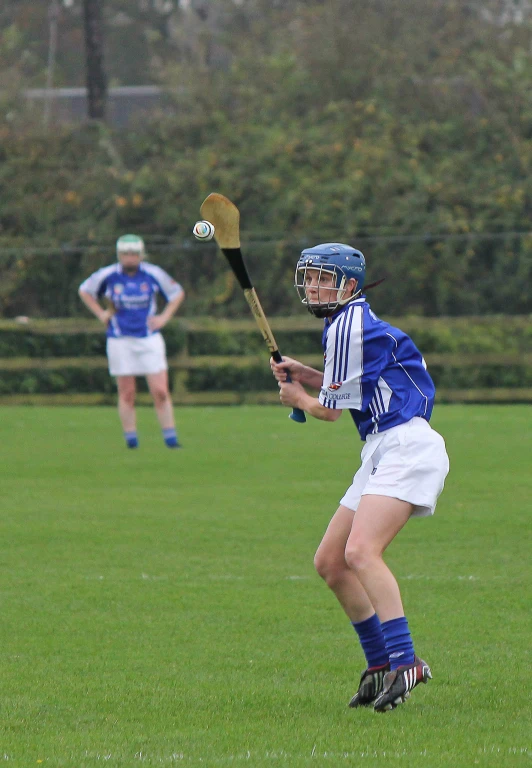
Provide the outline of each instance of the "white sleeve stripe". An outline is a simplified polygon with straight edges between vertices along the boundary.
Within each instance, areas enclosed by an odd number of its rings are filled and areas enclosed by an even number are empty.
[[[344,313],[339,322],[337,330],[337,342],[335,351],[335,363],[334,380],[338,382],[345,381],[348,375],[350,344],[351,339],[350,334],[353,316],[353,311],[350,309]],[[336,355],[339,345],[341,351]]]
[[[350,346],[348,342],[346,345],[346,352],[345,356],[344,369],[342,373],[342,380],[346,380],[348,371],[349,359]],[[351,331],[353,320],[353,310],[345,314],[349,314],[349,318],[346,317],[346,322],[347,328],[346,337],[348,341],[350,338]]]
[[[358,326],[356,330],[356,334],[352,333],[350,325],[350,337],[354,343],[358,343],[358,349],[353,345],[353,350],[354,354],[350,361],[351,372],[347,368],[346,376],[358,377],[359,381],[359,397],[360,407],[362,407],[363,401],[363,390],[362,386],[363,376],[363,348],[364,342],[363,333],[364,329],[363,316],[363,310],[362,306],[353,305],[353,309],[351,310],[352,316],[357,312],[357,322]],[[358,339],[353,338],[355,334]]]
[[[360,403],[362,408],[363,400],[363,392],[362,383],[364,371],[364,358],[363,354],[364,336],[364,311],[361,306],[359,313],[360,317],[360,353],[359,351],[360,359]]]
[[[347,356],[345,327],[346,325],[346,314],[345,312],[340,321],[337,335],[340,339],[339,347],[340,347],[339,353],[336,360],[335,382],[343,381],[342,375],[344,358]]]
[[[340,376],[340,371],[344,350],[344,345],[345,341],[343,331],[343,327],[345,324],[345,312],[344,315],[340,318],[335,330],[334,368],[333,369],[333,381],[337,382],[341,381]]]

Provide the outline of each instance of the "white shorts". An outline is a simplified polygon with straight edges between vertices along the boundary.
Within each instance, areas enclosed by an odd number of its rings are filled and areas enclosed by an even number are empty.
[[[167,370],[166,349],[164,340],[161,333],[155,333],[150,336],[140,338],[128,336],[107,339],[107,353],[109,365],[109,373],[113,376],[145,376]]]
[[[449,462],[443,438],[433,429],[425,419],[416,417],[407,422],[375,435],[369,435],[361,454],[362,463],[340,503],[348,508],[356,511],[362,495],[376,495],[389,496],[414,504],[413,516],[428,516],[434,513],[438,497],[443,489],[445,479],[449,470]]]

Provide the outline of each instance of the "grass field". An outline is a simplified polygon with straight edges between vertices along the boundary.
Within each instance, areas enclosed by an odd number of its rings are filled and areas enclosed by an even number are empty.
[[[433,423],[446,438],[452,469],[434,519],[412,521],[389,550],[388,561],[399,578],[417,650],[432,665],[434,681],[416,689],[407,704],[385,715],[346,708],[364,664],[352,627],[312,567],[313,554],[325,527],[357,465],[361,444],[348,417],[335,424],[294,425],[281,407],[191,408],[176,411],[185,449],[174,453],[164,447],[151,408],[139,412],[141,448],[133,453],[123,448],[115,410],[100,408],[2,408],[0,416],[1,490],[1,675],[0,762],[19,766],[178,765],[233,766],[408,766],[412,768],[530,765],[530,541],[532,428],[529,406],[438,406]]]

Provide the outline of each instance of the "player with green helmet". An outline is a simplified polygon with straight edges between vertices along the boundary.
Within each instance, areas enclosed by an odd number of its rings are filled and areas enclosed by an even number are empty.
[[[168,383],[168,368],[164,341],[161,330],[179,308],[184,298],[184,289],[161,268],[145,261],[145,245],[142,238],[134,234],[126,234],[119,237],[116,243],[117,263],[100,269],[87,278],[80,287],[79,294],[86,306],[107,328],[107,350],[110,374],[116,377],[118,390],[118,407],[127,447],[138,448],[135,410],[136,376],[146,376],[166,445],[171,448],[179,447]],[[160,296],[167,304],[158,314],[157,303]],[[107,301],[106,310],[100,305],[100,299]]]

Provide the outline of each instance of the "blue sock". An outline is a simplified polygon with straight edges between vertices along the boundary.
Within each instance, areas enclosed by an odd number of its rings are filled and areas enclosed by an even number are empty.
[[[136,430],[130,432],[124,432],[124,435],[126,442],[128,448],[138,448],[138,439]]]
[[[163,437],[166,445],[171,448],[176,448],[181,446],[178,441],[176,432],[175,428],[168,428],[162,430]]]
[[[361,622],[352,622],[352,625],[357,633],[368,664],[368,668],[380,666],[384,665],[388,663],[388,656],[380,621],[376,613],[373,616]]]
[[[413,642],[410,633],[407,620],[404,616],[381,623],[382,629],[392,670],[404,665],[408,665],[414,663],[414,651]]]

